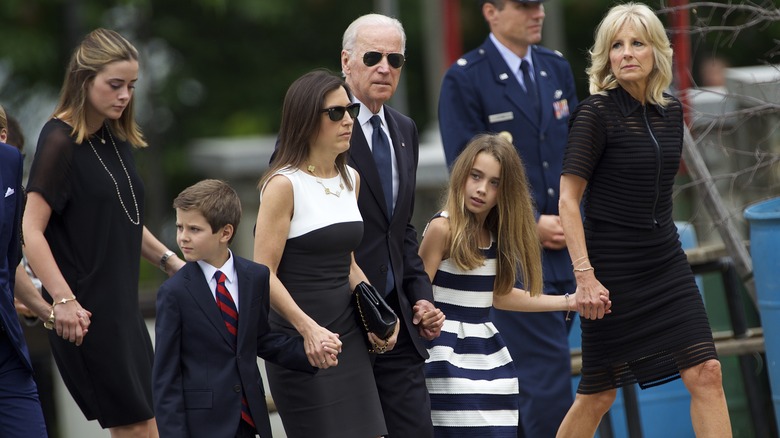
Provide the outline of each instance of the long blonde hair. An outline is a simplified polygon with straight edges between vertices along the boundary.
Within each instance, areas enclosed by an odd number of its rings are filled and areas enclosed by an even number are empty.
[[[517,152],[510,142],[501,136],[484,134],[475,137],[466,147],[453,164],[443,210],[448,211],[450,228],[449,256],[460,269],[469,270],[484,264],[484,256],[479,249],[479,225],[476,218],[465,206],[465,185],[477,156],[484,152],[494,157],[500,164],[497,205],[488,213],[484,226],[497,238],[497,268],[494,293],[501,295],[509,293],[516,283],[516,271],[520,269],[525,289],[535,296],[542,293],[542,272],[540,247],[526,172]]]
[[[649,7],[641,3],[626,3],[611,8],[596,29],[594,44],[589,51],[590,59],[590,66],[586,69],[589,79],[589,88],[590,94],[602,94],[606,91],[618,87],[617,79],[611,71],[609,56],[612,42],[616,35],[625,24],[631,24],[642,39],[646,41],[653,50],[654,62],[654,67],[648,78],[648,84],[645,97],[648,103],[666,106],[670,100],[662,94],[668,88],[672,81],[672,60],[673,50],[663,25],[660,20]]]
[[[116,31],[98,28],[87,35],[73,53],[66,71],[64,80],[60,93],[59,101],[53,115],[68,117],[73,128],[71,134],[77,143],[81,143],[91,134],[88,130],[86,119],[86,109],[89,85],[107,64],[119,61],[138,61],[138,50]],[[131,98],[119,119],[115,120],[107,120],[113,133],[121,140],[125,140],[137,147],[147,147],[142,133],[134,118],[134,98]]]

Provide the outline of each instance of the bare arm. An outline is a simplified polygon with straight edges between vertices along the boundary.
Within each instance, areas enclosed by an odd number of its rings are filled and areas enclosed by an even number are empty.
[[[57,265],[48,242],[44,236],[44,232],[48,224],[52,211],[50,206],[38,192],[29,192],[23,222],[23,230],[25,238],[24,252],[32,268],[55,303],[75,297]],[[55,320],[55,329],[58,335],[72,342],[78,342],[79,346],[84,334],[82,326],[82,319],[85,311],[76,299],[59,305],[54,308]]]
[[[159,267],[162,257],[169,249],[161,242],[144,226],[143,229],[141,252],[142,257],[151,263],[156,267]],[[165,272],[169,277],[175,274],[185,263],[177,255],[173,255],[166,260],[165,267]]]
[[[578,306],[577,299],[577,293],[562,295],[547,295],[543,294],[535,297],[530,295],[528,291],[522,289],[514,288],[507,294],[499,295],[494,293],[493,298],[493,306],[498,309],[503,310],[525,312],[569,311],[577,311]],[[598,298],[605,305],[606,309],[605,313],[611,313],[611,303],[605,294],[600,294]]]
[[[442,260],[446,258],[448,253],[447,243],[450,231],[448,218],[440,217],[431,220],[426,229],[421,243],[418,252],[423,264],[424,269],[431,282],[434,278]],[[446,317],[440,309],[435,307],[433,303],[426,300],[418,300],[414,307],[415,315],[419,317],[420,335],[426,339],[431,340],[439,336]]]
[[[588,255],[580,210],[580,203],[588,182],[581,177],[569,174],[565,174],[561,176],[560,190],[559,209],[561,221],[565,232],[568,249],[575,268],[575,276],[577,284],[577,309],[582,317],[589,319],[602,319],[608,308],[601,296],[609,297],[609,291],[597,280],[594,270],[577,271],[577,269],[586,269],[591,267]]]
[[[449,223],[448,219],[443,217],[439,217],[431,220],[426,229],[421,243],[419,249],[419,254],[423,262],[424,268],[432,282],[441,262],[447,257],[448,250],[446,247],[450,232]]]
[[[258,210],[253,260],[267,266],[271,272],[271,280],[270,297],[271,307],[293,325],[298,332],[303,336],[306,353],[312,366],[325,368],[337,364],[336,356],[325,351],[324,343],[332,342],[340,347],[341,343],[337,335],[322,327],[300,308],[276,275],[285,246],[293,213],[293,191],[291,182],[284,176],[278,175],[270,179],[263,191],[262,201]]]
[[[547,295],[543,294],[533,298],[528,291],[522,289],[514,288],[508,293],[503,295],[493,294],[493,306],[498,309],[502,310],[528,312],[567,311],[567,310],[576,311],[576,299],[572,296],[567,297],[559,295]]]
[[[363,281],[369,283],[367,277],[357,263],[354,256],[354,252],[351,255],[351,261],[349,277],[349,282],[350,290],[353,291],[358,284]],[[355,172],[355,194],[356,200],[359,196],[360,182],[360,178],[359,173]]]
[[[17,267],[15,275],[15,279],[14,296],[26,307],[27,311],[23,316],[34,316],[44,321],[48,319],[52,307],[44,300],[25,270],[23,264],[20,263]],[[18,308],[17,312],[21,313]]]

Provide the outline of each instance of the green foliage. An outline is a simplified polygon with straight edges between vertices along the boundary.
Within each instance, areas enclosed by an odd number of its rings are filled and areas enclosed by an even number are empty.
[[[40,89],[58,90],[72,49],[88,31],[100,26],[118,29],[142,51],[142,73],[139,83],[143,127],[155,148],[164,145],[164,153],[143,153],[138,159],[159,161],[148,166],[150,172],[163,172],[168,180],[188,179],[184,149],[194,138],[270,134],[278,128],[283,98],[289,84],[300,75],[318,66],[340,71],[341,34],[351,21],[383,2],[360,0],[129,0],[99,1],[77,0],[1,0],[0,11],[0,101],[15,102]],[[422,130],[428,128],[436,110],[426,98],[439,90],[428,90],[426,40],[424,9],[419,0],[397,0],[397,7],[407,32],[407,65],[403,68],[409,112]],[[573,69],[580,98],[587,94],[586,66],[588,46],[592,44],[594,27],[615,0],[560,0],[547,2],[547,8],[563,8],[567,57]],[[718,31],[692,36],[693,61],[714,51],[726,57],[734,65],[752,65],[771,58],[772,49],[777,48],[780,24],[775,22],[742,30],[734,43]],[[474,0],[459,0],[463,52],[477,47],[487,35],[488,29]],[[695,24],[709,20],[716,24],[739,24],[751,19],[747,13],[728,13],[700,7],[690,20]],[[761,0],[756,2],[777,9],[777,0]],[[659,8],[669,1],[648,1],[649,6]],[[37,133],[27,133],[32,145]]]

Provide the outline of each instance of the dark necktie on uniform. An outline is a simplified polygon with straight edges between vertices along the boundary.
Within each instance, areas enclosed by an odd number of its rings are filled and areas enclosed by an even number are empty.
[[[373,128],[372,141],[372,150],[374,159],[379,175],[387,208],[389,218],[392,217],[393,205],[391,148],[387,137],[381,127],[381,119],[378,115],[374,115],[370,118],[370,122]],[[391,264],[388,258],[387,265],[388,268],[386,281],[385,294],[388,294],[393,288],[394,283]]]
[[[523,59],[520,67],[522,71],[524,85],[526,94],[531,104],[534,114],[539,114],[539,102],[538,91],[535,83],[532,78],[531,66],[527,60]]]
[[[226,275],[218,270],[213,274],[217,282],[216,293],[216,303],[221,312],[225,324],[228,331],[231,336],[232,345],[234,350],[236,349],[237,341],[238,313],[235,303],[231,295],[225,285]],[[252,419],[245,396],[242,389],[241,412],[241,418],[255,429],[255,424]]]

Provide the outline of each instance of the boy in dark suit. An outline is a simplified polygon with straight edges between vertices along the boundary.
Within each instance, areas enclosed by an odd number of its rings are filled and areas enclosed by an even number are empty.
[[[262,381],[256,356],[294,370],[316,373],[316,368],[307,360],[301,337],[291,338],[281,333],[271,332],[268,323],[270,289],[283,287],[277,278],[270,276],[268,268],[232,254],[229,248],[241,216],[240,200],[234,190],[224,182],[216,180],[204,180],[182,191],[172,204],[176,210],[177,242],[187,263],[179,272],[164,283],[158,291],[156,327],[156,350],[153,371],[154,406],[160,437],[237,437],[272,436]],[[334,356],[337,346],[331,345]]]

